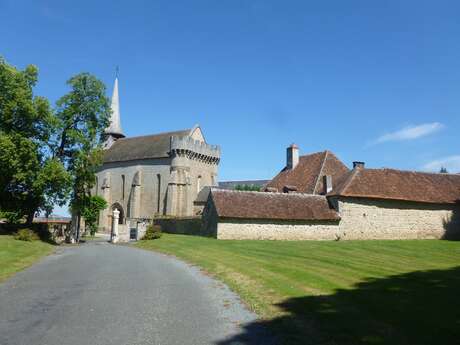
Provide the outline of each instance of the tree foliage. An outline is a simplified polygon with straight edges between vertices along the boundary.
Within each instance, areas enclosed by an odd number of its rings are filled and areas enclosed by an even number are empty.
[[[58,133],[54,150],[55,154],[64,165],[71,178],[72,191],[71,196],[71,207],[77,216],[82,216],[88,202],[91,198],[91,190],[95,183],[97,169],[102,162],[102,151],[101,147],[104,129],[108,126],[111,112],[109,100],[105,95],[106,89],[104,84],[93,76],[87,73],[81,73],[71,78],[67,83],[71,89],[68,93],[58,100],[56,116],[58,121]]]
[[[64,204],[68,196],[70,189],[68,188],[69,176],[60,162],[52,157],[49,144],[57,123],[48,101],[42,97],[34,96],[33,89],[38,79],[38,71],[36,67],[31,65],[21,71],[7,63],[4,59],[0,58],[0,208],[1,216],[12,222],[19,222],[25,215],[30,223],[36,211],[49,211],[54,204]]]
[[[64,205],[68,200],[79,216],[83,212],[91,218],[90,223],[94,217],[93,210],[103,206],[102,200],[92,197],[90,192],[95,183],[95,173],[102,160],[101,146],[103,131],[109,123],[110,111],[109,101],[105,94],[105,85],[95,77],[87,73],[82,73],[73,77],[67,82],[71,90],[57,101],[55,111],[45,98],[34,95],[33,90],[38,80],[38,70],[33,64],[20,71],[0,57],[0,217],[6,218],[11,222],[18,222],[26,216],[29,223],[38,210],[50,214],[54,205]]]
[[[256,185],[248,184],[237,184],[234,189],[240,191],[254,191],[259,192],[261,191],[261,187]]]
[[[97,223],[99,212],[108,207],[107,203],[103,197],[99,196],[88,196],[83,199],[78,201],[82,203],[77,206],[85,220],[86,227],[89,228],[91,236],[94,236],[97,230]]]

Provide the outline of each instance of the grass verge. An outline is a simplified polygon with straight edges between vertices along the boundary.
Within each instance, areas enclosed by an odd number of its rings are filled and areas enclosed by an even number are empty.
[[[270,241],[219,241],[215,239],[191,236],[164,234],[161,239],[137,242],[136,247],[170,254],[201,267],[230,286],[232,290],[239,294],[245,303],[261,317],[260,321],[274,331],[285,344],[457,344],[460,338],[460,242],[430,240],[416,241],[356,241],[326,242],[304,241],[300,242]],[[258,329],[257,324],[246,326],[244,332],[228,342],[239,341],[244,344],[245,336]]]
[[[31,265],[42,257],[49,254],[54,250],[54,246],[48,243],[37,240],[28,242],[26,241],[15,240],[12,235],[0,235],[0,283],[15,273]]]

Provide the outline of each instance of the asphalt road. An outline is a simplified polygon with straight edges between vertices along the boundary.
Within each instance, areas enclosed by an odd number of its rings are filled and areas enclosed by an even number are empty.
[[[256,316],[245,308],[238,299],[225,285],[210,278],[197,269],[171,257],[126,246],[114,245],[103,242],[94,242],[75,247],[61,247],[55,253],[0,285],[0,345],[55,345],[156,344],[160,345],[179,344],[271,344],[269,336],[263,329],[254,328]],[[251,329],[251,334],[245,334],[244,329]]]

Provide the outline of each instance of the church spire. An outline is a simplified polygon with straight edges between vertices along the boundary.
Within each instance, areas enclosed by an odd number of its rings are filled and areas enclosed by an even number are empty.
[[[115,78],[113,90],[111,102],[111,107],[112,113],[110,119],[110,125],[105,129],[105,134],[107,138],[105,147],[110,147],[113,142],[120,138],[125,137],[122,130],[121,125],[119,103],[118,80],[118,66],[116,72],[116,78]]]

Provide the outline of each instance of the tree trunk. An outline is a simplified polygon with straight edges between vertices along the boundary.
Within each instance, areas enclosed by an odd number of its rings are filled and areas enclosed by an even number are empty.
[[[32,226],[34,215],[36,211],[34,210],[35,211],[31,211],[27,216],[26,221],[26,225],[30,226],[31,224]]]
[[[76,235],[76,242],[79,243],[80,239],[80,228],[81,220],[81,216],[79,213],[77,217]]]

